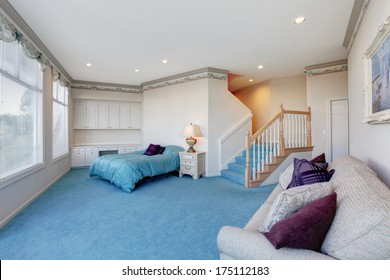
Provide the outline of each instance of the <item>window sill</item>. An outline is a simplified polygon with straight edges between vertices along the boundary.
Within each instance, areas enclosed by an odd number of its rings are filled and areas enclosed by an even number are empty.
[[[18,172],[1,179],[0,180],[0,189],[6,188],[8,186],[32,174],[44,169],[45,168],[45,164],[44,163],[40,163],[35,165],[34,165]]]

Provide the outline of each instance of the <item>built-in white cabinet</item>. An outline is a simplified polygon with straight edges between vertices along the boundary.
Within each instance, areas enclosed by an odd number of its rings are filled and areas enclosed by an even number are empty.
[[[87,166],[91,165],[94,160],[99,156],[99,149],[97,148],[87,147],[89,148],[85,148],[85,164],[83,165]]]
[[[77,167],[86,166],[85,148],[72,148],[71,151],[71,166],[73,167]]]
[[[120,127],[120,111],[119,113],[120,104],[118,103],[111,103],[102,102],[98,103],[98,129],[119,129]]]
[[[85,101],[75,101],[74,118],[74,129],[140,129],[141,127],[140,123],[141,103],[137,102],[122,102],[100,101],[83,100]]]
[[[94,160],[100,156],[108,154],[120,154],[134,152],[140,149],[140,144],[130,144],[126,145],[111,145],[89,146],[83,146],[75,147],[71,148],[71,167],[86,167],[92,164]]]
[[[140,129],[140,103],[121,103],[119,108],[120,118],[120,128],[123,129]]]
[[[75,102],[74,119],[74,128],[77,129],[97,129],[97,103],[95,102]]]
[[[124,146],[126,147],[118,147],[118,154],[122,154],[134,152],[137,150],[137,147],[133,146],[126,146],[128,147]]]

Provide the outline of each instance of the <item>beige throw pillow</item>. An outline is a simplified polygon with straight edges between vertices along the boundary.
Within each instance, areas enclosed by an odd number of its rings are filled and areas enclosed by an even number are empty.
[[[262,232],[268,232],[274,224],[290,216],[295,213],[309,203],[315,200],[323,197],[333,192],[333,186],[332,182],[322,182],[313,184],[301,186],[294,188],[288,189],[279,194],[272,205],[264,221],[263,225],[261,225],[259,230]]]

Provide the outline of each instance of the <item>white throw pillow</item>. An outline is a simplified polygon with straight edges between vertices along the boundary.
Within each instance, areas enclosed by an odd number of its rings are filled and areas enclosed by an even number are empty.
[[[272,205],[264,221],[263,225],[261,225],[259,230],[262,232],[268,232],[274,224],[290,216],[295,213],[309,203],[315,200],[323,197],[333,192],[334,188],[332,182],[323,182],[319,183],[311,184],[288,189],[279,194]]]
[[[279,182],[282,188],[286,190],[292,179],[293,174],[294,170],[294,165],[292,162],[281,174],[279,178]]]

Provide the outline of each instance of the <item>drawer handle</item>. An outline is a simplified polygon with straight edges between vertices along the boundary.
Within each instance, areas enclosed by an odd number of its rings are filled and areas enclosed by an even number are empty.
[[[190,170],[192,168],[190,167],[185,166],[186,171],[187,170]]]

